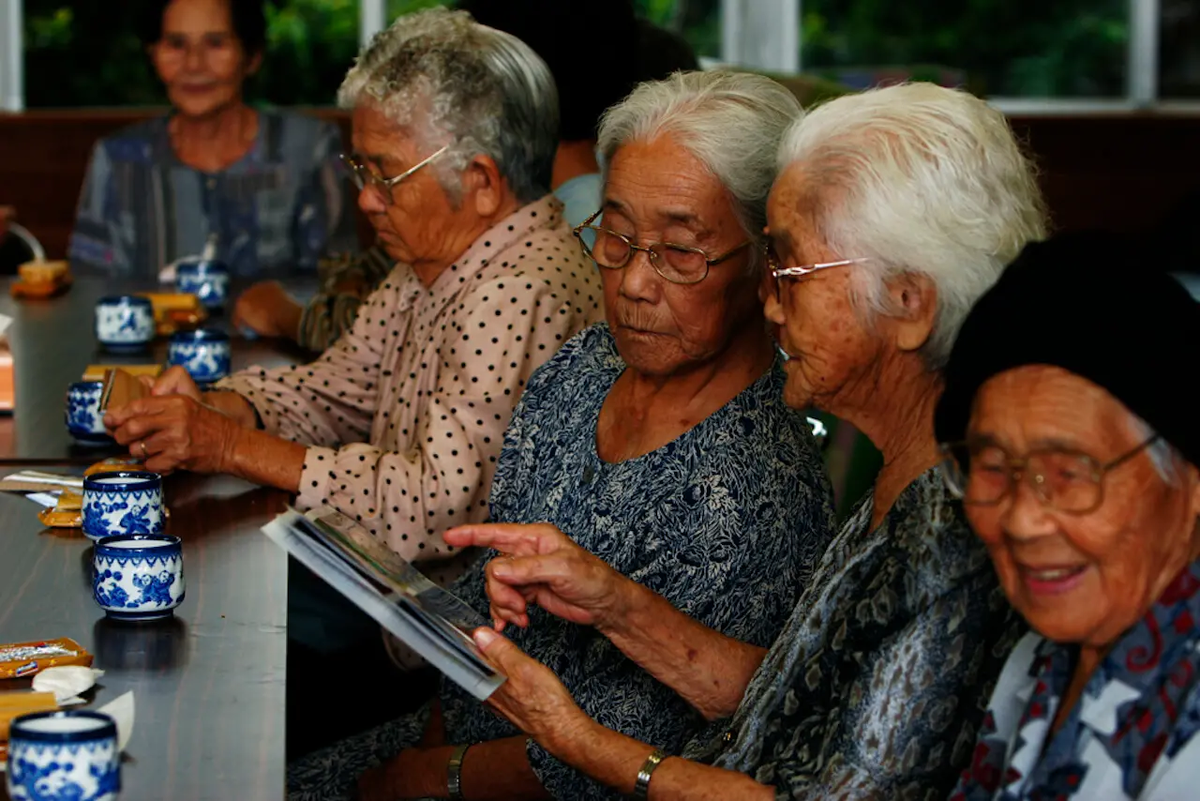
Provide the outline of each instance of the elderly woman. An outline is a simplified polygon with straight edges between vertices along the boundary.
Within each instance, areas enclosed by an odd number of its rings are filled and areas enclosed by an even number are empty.
[[[967,310],[1026,242],[1043,234],[1043,214],[1036,183],[1002,115],[965,93],[917,83],[831,100],[794,125],[779,151],[780,174],[767,205],[774,277],[765,285],[766,312],[788,357],[785,399],[796,409],[814,405],[854,424],[882,450],[884,463],[872,493],[856,506],[801,594],[786,628],[769,650],[711,630],[649,587],[621,576],[548,526],[478,526],[447,533],[447,542],[495,547],[515,557],[491,562],[486,570],[496,626],[543,626],[529,604],[594,627],[711,721],[727,718],[714,738],[696,740],[685,749],[624,736],[578,706],[554,676],[492,630],[477,631],[478,644],[510,678],[490,701],[551,754],[617,790],[655,799],[945,798],[963,766],[1002,658],[1020,631],[979,542],[970,536],[960,505],[948,496],[936,469],[941,456],[933,432],[933,411],[950,345]]]
[[[327,249],[350,249],[357,245],[348,187],[337,167],[341,138],[336,125],[302,115],[253,109],[244,102],[243,86],[260,67],[266,42],[266,21],[261,0],[157,0],[145,3],[143,36],[151,63],[165,87],[172,113],[117,132],[96,144],[82,191],[68,255],[72,263],[145,279],[156,278],[163,267],[179,258],[201,253],[211,236],[216,241],[215,255],[240,276],[315,270],[318,257]]]
[[[491,517],[509,523],[551,522],[614,571],[661,593],[672,604],[729,637],[763,647],[777,635],[829,538],[831,494],[804,418],[782,403],[784,376],[766,331],[759,296],[765,200],[775,173],[773,151],[799,107],[789,92],[765,77],[714,72],[679,74],[663,82],[644,84],[604,116],[599,139],[607,168],[603,207],[577,233],[601,273],[607,321],[567,343],[531,380],[510,425],[492,489]],[[576,772],[452,685],[445,685],[434,708],[358,737],[293,767],[288,776],[293,799],[338,798],[367,768],[359,789],[366,799],[446,797],[471,799],[558,798],[579,801],[612,796],[612,792]],[[678,748],[705,726],[702,718],[595,630],[546,615],[519,640],[523,647],[551,666],[588,712],[625,734]],[[487,609],[482,561],[453,590],[482,611]]]
[[[952,798],[973,801],[1051,798],[1099,801],[1196,798],[1200,783],[1200,598],[1200,428],[1195,420],[1193,379],[1177,365],[1176,347],[1200,340],[1200,308],[1170,276],[1153,268],[1130,272],[1146,251],[1108,236],[1085,233],[1029,247],[971,312],[946,369],[946,391],[937,408],[937,436],[951,442],[947,478],[964,503],[972,527],[986,546],[1009,601],[1033,629],[1013,651],[998,682],[970,764]]]

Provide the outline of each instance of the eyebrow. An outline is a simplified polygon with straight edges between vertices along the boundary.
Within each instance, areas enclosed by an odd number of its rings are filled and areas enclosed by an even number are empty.
[[[671,224],[677,224],[688,228],[699,238],[716,235],[714,231],[704,225],[698,216],[686,210],[670,209],[655,213]],[[618,200],[611,198],[605,198],[602,210],[612,210],[618,212],[627,217],[632,218],[632,213],[625,204]]]
[[[1081,443],[1057,437],[1041,437],[1030,441],[1027,452],[1054,450],[1067,451],[1091,456],[1081,445]],[[988,433],[977,433],[969,436],[968,441],[973,444],[986,445],[999,447],[1007,451],[1007,447],[999,441],[997,437]]]

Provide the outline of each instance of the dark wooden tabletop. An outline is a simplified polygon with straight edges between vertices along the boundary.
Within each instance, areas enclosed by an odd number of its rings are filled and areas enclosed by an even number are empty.
[[[94,309],[97,299],[109,294],[146,290],[152,287],[96,278],[79,278],[66,294],[49,300],[13,300],[6,290],[11,279],[0,281],[0,314],[14,318],[8,333],[14,360],[15,404],[13,414],[0,414],[0,463],[19,461],[32,464],[72,463],[89,464],[115,451],[75,443],[66,430],[64,419],[66,390],[70,383],[80,380],[88,364],[165,364],[168,342],[160,337],[147,352],[139,355],[112,354],[104,351],[94,337]],[[234,335],[232,365],[234,371],[253,365],[270,367],[311,359],[299,347],[274,340],[250,340]],[[205,325],[230,331],[229,315],[214,315]],[[290,283],[288,288],[301,297],[312,292],[311,281]]]
[[[183,537],[186,598],[171,620],[125,625],[107,619],[91,595],[92,544],[76,530],[45,530],[37,518],[38,505],[18,495],[0,493],[0,644],[70,636],[95,655],[94,666],[105,671],[90,701],[93,709],[132,689],[137,719],[122,769],[122,801],[173,799],[278,799],[284,796],[287,558],[259,529],[289,501],[285,492],[258,488],[234,478],[178,475],[167,478],[165,493],[171,516],[168,531]],[[157,342],[149,355],[117,357],[100,351],[93,335],[93,305],[101,295],[139,289],[99,280],[79,279],[67,295],[48,301],[13,301],[0,280],[0,313],[14,318],[10,331],[15,366],[16,410],[0,419],[0,476],[32,464],[44,470],[75,474],[109,453],[72,444],[62,419],[66,388],[91,363],[148,363],[165,361],[165,342]],[[268,366],[305,360],[307,354],[277,342],[234,339],[234,369],[254,364]],[[0,690],[28,688],[29,680],[0,681]],[[217,316],[212,322],[228,331],[229,318]]]

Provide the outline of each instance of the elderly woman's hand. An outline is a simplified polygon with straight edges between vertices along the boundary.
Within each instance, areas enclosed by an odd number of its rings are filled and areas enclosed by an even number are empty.
[[[233,316],[233,325],[238,328],[249,328],[261,336],[297,339],[304,308],[291,297],[278,281],[264,281],[254,284],[246,289],[236,301]]]
[[[578,624],[601,626],[619,612],[627,579],[603,561],[577,545],[552,524],[480,524],[455,528],[445,533],[446,542],[456,547],[489,547],[507,555],[490,561],[486,568],[486,586],[496,630],[501,632],[507,622],[523,627],[529,626],[528,603],[534,602],[553,615]]]
[[[227,472],[241,428],[237,421],[184,393],[140,398],[122,407],[109,410],[104,421],[116,441],[128,447],[131,455],[144,461],[147,470],[165,474],[181,468],[202,473]]]
[[[486,704],[551,751],[555,750],[552,741],[569,737],[592,721],[578,706],[564,685],[550,669],[527,655],[510,641],[486,628],[479,628],[474,633],[474,639],[484,656],[507,679],[489,698]]]

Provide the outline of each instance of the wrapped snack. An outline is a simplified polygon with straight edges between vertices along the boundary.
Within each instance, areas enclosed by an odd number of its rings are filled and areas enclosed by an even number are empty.
[[[90,476],[97,473],[112,472],[128,470],[144,470],[144,464],[134,457],[128,456],[114,457],[108,458],[100,462],[93,464],[84,471],[84,476]]]
[[[0,679],[28,677],[45,668],[62,665],[74,665],[91,666],[94,657],[75,641],[69,638],[59,638],[54,640],[0,645]]]

